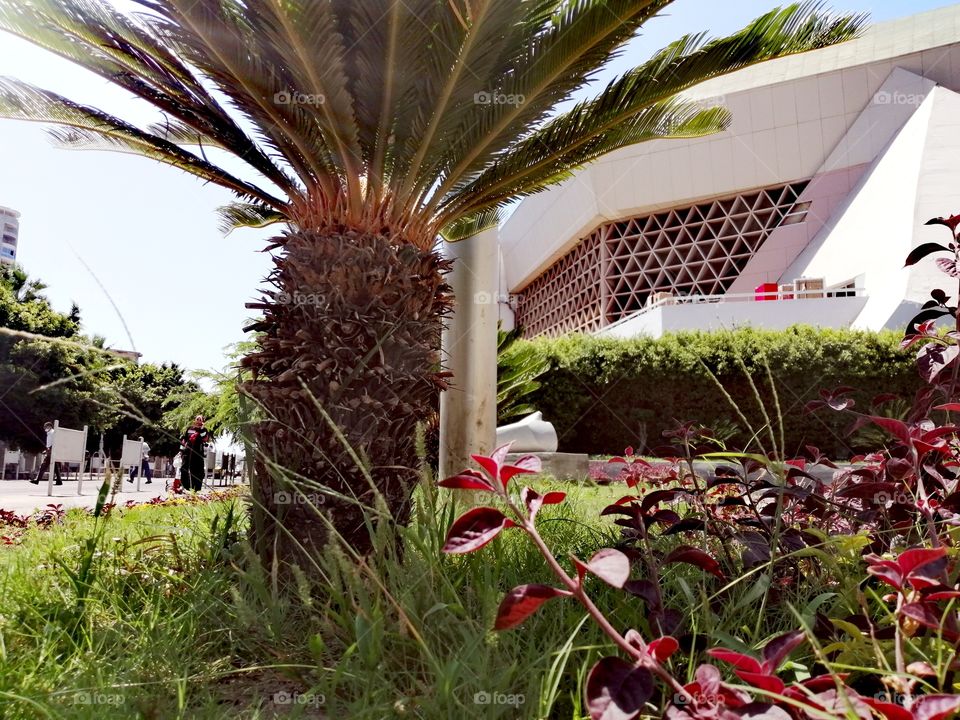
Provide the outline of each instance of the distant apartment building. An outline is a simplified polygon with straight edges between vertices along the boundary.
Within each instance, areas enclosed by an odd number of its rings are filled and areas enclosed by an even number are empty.
[[[5,264],[11,264],[16,263],[19,231],[19,220],[20,214],[16,211],[6,207],[0,206],[0,263]]]

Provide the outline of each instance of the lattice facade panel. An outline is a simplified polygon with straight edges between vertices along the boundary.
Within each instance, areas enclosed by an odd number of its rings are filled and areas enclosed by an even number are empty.
[[[603,280],[601,258],[602,243],[600,234],[595,231],[525,288],[516,300],[515,309],[517,323],[524,328],[524,334],[529,337],[543,334],[556,335],[573,331],[592,332],[602,327],[602,312],[601,289]]]
[[[803,181],[603,225],[524,289],[517,301],[517,321],[529,336],[577,331],[591,332],[643,309],[652,293],[667,292],[677,295],[718,295],[726,292],[773,230],[785,222],[808,183]]]

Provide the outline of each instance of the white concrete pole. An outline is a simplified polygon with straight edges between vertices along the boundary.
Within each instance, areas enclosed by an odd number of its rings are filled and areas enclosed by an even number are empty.
[[[439,466],[440,479],[473,465],[469,455],[473,453],[489,454],[494,448],[496,428],[497,338],[498,302],[498,230],[494,228],[462,241],[445,244],[443,253],[454,261],[448,280],[455,293],[454,310],[448,320],[443,334],[442,347],[444,368],[453,373],[451,389],[441,394]]]

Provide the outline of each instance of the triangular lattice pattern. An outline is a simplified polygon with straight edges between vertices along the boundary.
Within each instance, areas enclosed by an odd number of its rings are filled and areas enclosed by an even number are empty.
[[[803,181],[603,225],[524,289],[517,301],[517,321],[529,336],[577,331],[592,331],[641,310],[653,292],[671,292],[678,295],[715,295],[725,293],[773,230],[783,223],[808,183]]]
[[[516,323],[524,328],[524,334],[529,337],[541,334],[559,334],[576,331],[591,332],[600,329],[602,314],[601,289],[602,282],[601,263],[601,236],[595,232],[583,240],[571,251],[555,263],[515,298]]]

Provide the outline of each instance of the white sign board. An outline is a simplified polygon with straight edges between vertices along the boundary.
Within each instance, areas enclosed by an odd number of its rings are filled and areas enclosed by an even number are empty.
[[[139,467],[142,460],[142,443],[138,440],[129,440],[124,436],[120,463],[122,468]]]
[[[129,440],[124,436],[123,441],[120,466],[122,472],[127,472],[130,467],[136,468],[137,476],[137,491],[140,491],[141,474],[143,457],[142,453],[143,447],[143,443],[139,440]]]
[[[52,495],[55,470],[55,463],[59,462],[79,464],[80,468],[78,476],[78,495],[81,494],[83,474],[86,454],[86,448],[87,428],[76,430],[60,427],[59,422],[55,420],[53,442],[51,451],[48,486],[48,496]]]
[[[55,429],[51,462],[83,463],[85,459],[85,452],[86,432],[59,427]]]

